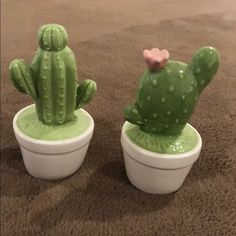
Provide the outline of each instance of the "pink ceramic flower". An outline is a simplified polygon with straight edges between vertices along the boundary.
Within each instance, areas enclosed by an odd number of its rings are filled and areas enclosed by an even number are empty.
[[[165,49],[159,50],[158,48],[154,48],[150,50],[146,49],[143,51],[143,55],[149,69],[152,70],[157,70],[163,68],[167,63],[169,56],[169,52]]]

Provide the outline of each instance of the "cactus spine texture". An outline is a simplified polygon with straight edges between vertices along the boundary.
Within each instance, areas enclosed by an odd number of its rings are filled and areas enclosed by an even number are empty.
[[[200,94],[216,73],[219,65],[219,55],[215,48],[209,47],[202,47],[193,57],[191,63],[187,64],[179,61],[168,61],[165,67],[160,70],[153,71],[147,70],[141,78],[136,102],[125,109],[125,117],[127,121],[140,126],[141,130],[145,132],[160,134],[168,134],[172,135],[180,133],[193,113],[197,101]]]
[[[10,77],[16,87],[19,91],[31,96],[35,100],[38,119],[49,125],[55,125],[64,123],[73,120],[74,116],[74,110],[80,108],[85,104],[91,100],[96,90],[96,83],[91,80],[85,80],[77,86],[77,75],[76,60],[74,55],[70,48],[65,45],[67,45],[68,37],[67,33],[63,26],[55,24],[51,24],[47,25],[44,25],[39,29],[38,36],[39,47],[33,59],[31,66],[29,66],[21,59],[17,59],[11,62],[9,69],[10,71]]]

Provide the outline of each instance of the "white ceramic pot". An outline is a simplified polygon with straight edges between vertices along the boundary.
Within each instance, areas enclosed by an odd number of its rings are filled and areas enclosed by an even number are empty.
[[[124,159],[127,176],[132,184],[139,189],[145,192],[155,194],[165,194],[170,193],[176,191],[180,188],[183,183],[193,164],[198,158],[200,153],[202,144],[202,140],[200,135],[191,125],[187,124],[189,126],[194,130],[198,138],[197,146],[191,150],[187,152],[179,154],[165,154],[152,152],[144,149],[138,146],[131,141],[126,134],[125,130],[129,122],[125,122],[122,129],[121,139],[121,143],[123,148]]]
[[[91,139],[93,134],[94,127],[94,123],[93,119],[87,111],[81,109],[87,116],[90,121],[90,125],[86,131],[77,137],[74,138],[56,141],[48,141],[35,139],[30,137],[26,135],[18,128],[17,124],[17,120],[19,116],[28,106],[18,112],[15,116],[13,120],[13,127],[15,135],[20,147],[26,169],[33,176],[39,178],[52,180],[57,179],[63,178],[71,175],[78,170],[82,163],[84,159]]]

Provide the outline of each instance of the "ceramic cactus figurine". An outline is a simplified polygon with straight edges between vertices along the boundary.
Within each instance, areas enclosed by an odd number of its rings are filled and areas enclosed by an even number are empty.
[[[49,125],[54,125],[61,124],[74,119],[74,110],[80,108],[85,104],[89,102],[95,93],[96,89],[96,83],[91,80],[85,80],[78,85],[77,84],[77,75],[76,60],[74,55],[70,48],[67,46],[68,36],[64,27],[57,24],[47,24],[49,25],[44,25],[39,29],[38,36],[39,47],[34,57],[31,65],[27,65],[23,59],[17,59],[11,62],[9,69],[10,71],[10,78],[19,91],[28,95],[34,99],[39,120]]]
[[[126,121],[122,129],[121,138],[127,175],[131,182],[138,188],[148,193],[161,194],[171,193],[179,189],[193,164],[198,158],[201,150],[202,142],[201,136],[194,127],[187,123],[193,112],[200,94],[212,79],[216,73],[219,65],[219,55],[216,49],[209,47],[203,47],[195,53],[190,63],[187,64],[179,61],[169,60],[169,53],[166,49],[160,50],[156,48],[149,50],[144,50],[143,54],[148,68],[144,73],[140,81],[136,102],[126,108],[124,113]]]
[[[125,111],[125,117],[127,121],[140,126],[141,130],[152,133],[163,134],[178,134],[185,126],[192,114],[199,96],[203,90],[208,84],[216,73],[219,65],[219,56],[217,50],[211,47],[203,47],[196,52],[189,64],[177,61],[168,60],[169,54],[167,50],[160,50],[156,48],[144,51],[144,57],[148,66],[148,70],[144,72],[140,82],[137,100],[134,104],[129,106]]]
[[[48,24],[42,26],[38,32],[38,42],[39,46],[30,66],[22,59],[13,60],[10,64],[9,69],[10,78],[17,89],[21,92],[31,96],[35,104],[26,107],[20,110],[15,116],[13,120],[13,127],[16,138],[20,146],[26,169],[32,176],[45,179],[58,179],[66,177],[74,173],[81,165],[85,157],[94,129],[94,123],[93,119],[89,113],[85,111],[82,107],[91,100],[96,91],[96,83],[91,80],[85,80],[77,84],[77,76],[76,59],[71,49],[67,46],[68,36],[64,27],[57,24]]]

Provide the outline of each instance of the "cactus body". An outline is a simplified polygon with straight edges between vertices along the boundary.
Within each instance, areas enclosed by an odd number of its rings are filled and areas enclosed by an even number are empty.
[[[216,50],[210,47],[204,47],[197,52],[193,57],[192,62],[188,64],[177,61],[168,61],[165,67],[160,70],[147,70],[141,78],[136,102],[125,109],[125,118],[131,123],[139,125],[142,130],[146,132],[161,134],[177,134],[182,131],[193,112],[199,96],[202,91],[211,80],[218,68],[219,64],[219,56]]]
[[[10,65],[10,77],[15,86],[18,90],[31,96],[35,101],[38,118],[45,123],[51,125],[61,124],[74,119],[74,110],[80,108],[85,104],[88,103],[93,96],[96,90],[96,83],[91,80],[86,80],[77,86],[77,77],[76,60],[74,55],[70,48],[66,46],[68,38],[67,33],[62,26],[54,24],[41,26],[38,35],[39,47],[33,59],[31,66],[27,66],[22,60],[14,60]]]
[[[32,72],[36,75],[38,98],[36,101],[36,106],[39,119],[43,121],[48,124],[53,123],[59,124],[73,119],[76,97],[76,80],[77,80],[75,60],[69,48],[67,47],[60,51],[49,52],[45,50],[39,49],[39,55],[35,61],[38,67],[36,71]],[[32,70],[34,67],[32,65]]]

